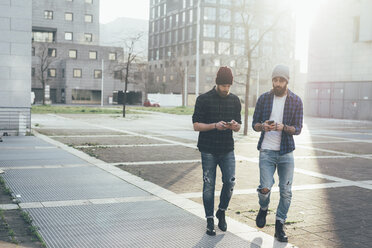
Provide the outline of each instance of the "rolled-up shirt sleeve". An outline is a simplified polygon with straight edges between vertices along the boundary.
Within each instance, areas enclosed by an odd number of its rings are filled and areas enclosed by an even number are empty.
[[[194,123],[198,122],[199,123],[205,123],[205,111],[203,107],[202,100],[199,96],[196,101],[195,107],[194,108],[194,112],[192,118],[192,122]]]

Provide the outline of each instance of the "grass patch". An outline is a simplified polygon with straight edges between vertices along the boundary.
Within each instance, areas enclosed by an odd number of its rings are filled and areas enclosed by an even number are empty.
[[[190,106],[184,107],[181,106],[177,107],[129,107],[129,110],[139,110],[157,112],[166,113],[170,114],[183,115],[192,115],[194,110],[194,107],[188,107]]]
[[[33,240],[36,240],[40,242],[42,246],[42,247],[46,247],[46,243],[45,242],[41,236],[38,231],[38,227],[34,226],[33,223],[31,216],[26,212],[22,210],[21,211],[21,216],[25,222],[29,225],[29,230],[33,236]]]
[[[60,114],[122,114],[122,108],[117,108],[113,107],[109,108],[94,107],[84,106],[63,106],[43,105],[33,105],[31,111],[34,114],[47,114],[51,113]],[[131,110],[126,110],[126,114],[133,114],[129,111]]]

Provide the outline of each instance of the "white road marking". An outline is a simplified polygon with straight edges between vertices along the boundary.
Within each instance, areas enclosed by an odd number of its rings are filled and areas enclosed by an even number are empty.
[[[124,145],[94,145],[88,146],[90,145],[80,146],[73,146],[76,148],[119,148],[142,147],[155,147],[170,146],[174,146],[174,144],[170,144],[169,143],[165,144],[142,144]],[[191,143],[190,145],[192,145]]]

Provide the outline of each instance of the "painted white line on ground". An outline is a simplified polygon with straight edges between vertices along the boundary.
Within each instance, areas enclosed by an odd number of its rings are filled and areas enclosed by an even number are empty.
[[[135,135],[126,135],[122,134],[112,135],[92,135],[88,134],[86,135],[59,135],[49,136],[47,137],[56,138],[85,138],[89,137],[87,138],[93,137],[91,138],[96,138],[117,137],[131,137]]]
[[[344,137],[338,137],[327,135],[328,133],[324,135],[316,134],[310,134],[310,136],[316,136],[326,138],[330,138],[343,140],[355,142],[368,143],[372,143],[372,140],[368,139],[369,140],[365,139],[367,140],[361,139],[356,139]]]
[[[4,167],[0,167],[1,170],[15,170],[32,169],[49,169],[66,168],[74,168],[78,167],[93,166],[90,164],[64,164],[62,165],[51,165],[33,166],[22,166]]]
[[[201,160],[200,159],[197,159],[193,160],[177,160],[159,161],[149,161],[131,162],[127,162],[111,163],[107,163],[114,166],[123,165],[148,165],[165,164],[173,164],[190,163],[194,163],[201,162]]]
[[[334,182],[330,183],[312,184],[303,185],[300,185],[292,186],[292,191],[310,190],[317,189],[334,188],[343,187],[354,186],[354,182]],[[257,194],[257,189],[255,188],[251,188],[253,189],[240,189],[234,190],[234,195],[240,195]],[[178,194],[186,198],[198,198],[202,197],[202,192],[192,192],[188,193]],[[271,192],[279,192],[279,187],[272,187]],[[220,191],[215,191],[215,195],[216,197],[220,196]]]
[[[19,208],[20,207],[16,204],[0,204],[0,209],[3,210],[14,210]]]
[[[76,148],[123,148],[140,147],[155,147],[170,146],[174,146],[174,144],[170,144],[169,143],[165,144],[142,144],[124,145],[96,145],[88,146],[90,145],[82,146],[73,146]],[[191,143],[190,145],[192,145]]]
[[[297,147],[318,151],[326,152],[331,153],[338,154],[346,156],[351,156],[360,158],[371,159],[369,156],[371,156],[371,154],[365,154],[361,155],[352,153],[341,152],[327,149],[318,148],[307,146],[301,145],[297,145]]]
[[[19,150],[30,149],[30,148],[42,150],[45,149],[55,149],[58,147],[48,146],[44,146],[46,147],[41,146],[27,147],[18,147],[4,146],[6,147],[1,146],[1,149],[12,150]]]
[[[118,168],[88,155],[71,147],[69,147],[62,143],[35,132],[35,136],[36,136],[47,142],[55,145],[73,154],[120,178],[127,182],[132,184],[149,193],[173,204],[203,219],[205,219],[204,209],[202,205],[178,195],[153,183],[144,180]],[[230,232],[262,248],[274,248],[278,247],[282,248],[287,247],[296,247],[289,243],[284,244],[277,241],[274,237],[226,216],[227,221],[229,224],[229,232]]]

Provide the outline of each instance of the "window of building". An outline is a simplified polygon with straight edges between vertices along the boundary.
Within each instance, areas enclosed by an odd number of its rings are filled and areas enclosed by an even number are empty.
[[[35,47],[32,47],[32,56],[35,56]]]
[[[216,0],[205,0],[205,3],[211,3],[215,4],[216,2]]]
[[[221,25],[219,29],[219,37],[222,38],[226,39],[230,39],[230,26],[222,25]]]
[[[97,51],[89,51],[89,59],[96,60],[97,58]]]
[[[219,16],[219,20],[225,22],[230,22],[231,20],[231,11],[229,9],[221,8],[220,7]]]
[[[73,39],[73,33],[71,32],[65,32],[65,40],[67,40],[72,41]]]
[[[216,8],[212,7],[205,7],[204,10],[204,20],[209,20],[213,21],[216,20]]]
[[[215,42],[213,41],[203,41],[203,54],[214,54],[215,52]]]
[[[87,14],[85,16],[85,22],[90,23],[94,22],[93,21],[93,15]]]
[[[220,4],[223,5],[231,5],[232,1],[230,0],[220,0]]]
[[[193,23],[193,10],[191,10],[193,9],[189,10],[189,22],[192,23]]]
[[[93,2],[93,0],[85,0],[85,3],[89,3],[92,4]]]
[[[66,77],[65,76],[65,70],[66,69],[62,68],[62,78]]]
[[[109,53],[109,60],[116,60],[116,53]]]
[[[56,76],[56,69],[55,68],[52,68],[48,69],[48,74],[47,72],[48,76],[48,77],[55,78]]]
[[[218,54],[225,55],[230,55],[230,43],[226,42],[219,42],[218,50]]]
[[[32,34],[32,41],[39,42],[54,42],[55,40],[55,32],[36,31],[33,31]]]
[[[65,15],[65,20],[68,21],[73,21],[73,13],[66,12]]]
[[[94,78],[97,79],[101,79],[102,77],[102,70],[94,70]]]
[[[56,52],[56,48],[48,48],[48,56],[51,57],[56,57],[57,56]]]
[[[71,58],[76,59],[77,57],[77,50],[73,49],[70,49],[69,52],[69,58]]]
[[[35,76],[35,69],[36,68],[32,67],[31,74],[32,78],[33,77]]]
[[[245,35],[245,31],[243,27],[234,27],[234,38],[237,40],[244,40]]]
[[[212,24],[204,24],[203,27],[203,33],[204,37],[209,37],[214,38],[215,36],[216,29],[216,25]]]
[[[73,0],[67,0],[65,1],[72,2],[73,2]]]
[[[253,29],[249,30],[249,39],[253,41],[258,41],[259,37],[259,33],[258,29]]]
[[[73,77],[76,78],[81,78],[82,76],[82,69],[73,69]]]
[[[92,34],[90,33],[85,33],[84,35],[86,43],[87,42],[92,42]]]
[[[244,44],[240,43],[235,43],[234,46],[234,55],[242,55],[246,54],[244,52],[245,48],[244,50]]]
[[[121,81],[122,77],[122,71],[118,70],[120,71],[114,71],[114,79],[120,79]]]
[[[45,10],[44,13],[44,19],[51,19],[49,20],[53,19],[53,11],[47,10]]]

